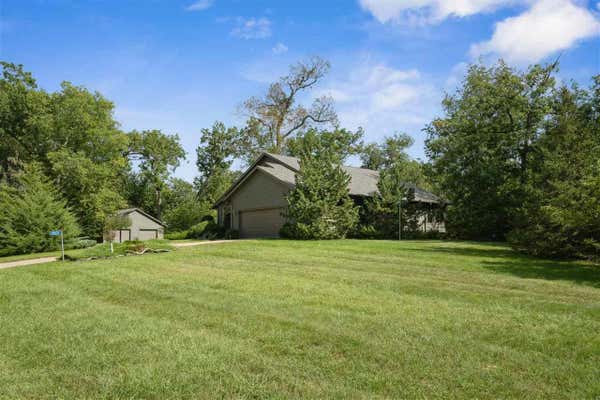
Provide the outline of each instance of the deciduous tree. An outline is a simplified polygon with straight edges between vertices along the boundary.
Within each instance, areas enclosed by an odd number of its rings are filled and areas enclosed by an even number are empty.
[[[327,148],[336,159],[335,161],[340,164],[346,161],[351,155],[355,155],[360,153],[362,149],[362,139],[364,134],[363,130],[359,128],[356,132],[341,128],[337,128],[332,130],[318,130],[315,128],[311,128],[288,140],[287,147],[287,152],[289,155],[299,157],[303,152],[322,147]]]
[[[531,161],[548,109],[554,82],[552,74],[556,67],[555,63],[546,67],[534,66],[523,74],[502,63],[490,67],[475,64],[470,67],[462,85],[455,94],[446,96],[442,104],[446,116],[437,119],[427,126],[428,139],[426,143],[426,151],[432,162],[431,166],[438,186],[452,203],[449,213],[449,228],[461,238],[502,240],[510,230],[516,217],[515,211],[524,201],[527,183],[531,176]]]
[[[299,104],[299,98],[312,89],[323,79],[329,70],[331,64],[320,58],[314,57],[305,62],[300,62],[290,67],[289,74],[281,78],[275,83],[271,84],[264,97],[252,97],[243,104],[243,112],[248,118],[247,126],[244,131],[246,136],[246,144],[252,150],[252,159],[260,149],[283,154],[287,139],[309,126],[326,124],[337,125],[337,115],[334,110],[331,98],[324,96],[314,99],[310,108]]]
[[[216,121],[210,129],[205,128],[201,130],[200,144],[197,149],[197,164],[199,175],[194,182],[200,199],[210,208],[215,201],[228,189],[238,175],[231,170],[232,163],[240,154],[240,133],[238,129],[234,127],[227,128],[223,123]]]
[[[130,148],[129,155],[133,160],[138,161],[141,174],[145,182],[153,188],[154,194],[154,210],[152,210],[156,217],[160,219],[162,215],[162,193],[167,183],[169,176],[179,165],[181,160],[185,158],[185,152],[180,144],[178,135],[167,135],[158,130],[146,130],[141,132],[133,131],[129,134],[130,140]]]

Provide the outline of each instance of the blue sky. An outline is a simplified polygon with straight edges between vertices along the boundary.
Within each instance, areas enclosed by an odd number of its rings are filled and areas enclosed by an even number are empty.
[[[560,78],[586,84],[592,75],[600,73],[600,2],[572,0],[350,0],[292,1],[208,0],[134,1],[0,0],[0,59],[23,64],[46,90],[54,91],[64,79],[98,91],[116,103],[115,116],[124,130],[160,129],[167,133],[178,133],[189,155],[175,175],[191,180],[195,174],[195,149],[199,141],[199,131],[216,120],[242,125],[237,106],[247,97],[263,93],[270,82],[285,73],[289,64],[316,54],[330,61],[332,68],[327,78],[310,96],[328,94],[334,97],[342,125],[349,128],[364,127],[367,140],[378,140],[399,130],[412,135],[416,144],[409,150],[414,157],[424,158],[422,128],[439,113],[443,93],[454,89],[468,63],[479,59],[487,63],[502,57],[521,69],[531,63],[550,61],[562,52]]]

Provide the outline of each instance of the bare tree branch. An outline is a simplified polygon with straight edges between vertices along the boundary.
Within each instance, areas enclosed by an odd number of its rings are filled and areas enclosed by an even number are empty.
[[[257,122],[272,140],[272,147],[281,152],[285,144],[285,140],[299,130],[311,124],[322,124],[329,123],[333,125],[337,123],[337,116],[333,107],[333,99],[324,97],[315,100],[309,110],[300,105],[295,105],[298,97],[302,92],[310,90],[322,80],[329,70],[331,64],[320,58],[314,57],[305,62],[300,62],[290,67],[289,75],[280,78],[278,82],[271,84],[265,96],[261,98],[253,97],[244,102],[243,107],[245,116]]]

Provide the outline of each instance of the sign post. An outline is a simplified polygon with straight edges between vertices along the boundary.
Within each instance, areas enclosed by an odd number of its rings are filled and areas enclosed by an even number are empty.
[[[63,231],[61,230],[53,230],[55,231],[50,231],[49,234],[51,236],[60,236],[61,238],[61,246],[62,260],[63,262],[65,258],[64,247],[64,238]]]
[[[402,197],[399,202],[398,205],[399,218],[398,223],[399,230],[398,239],[399,241],[402,240],[402,202],[407,200],[407,198],[406,197]]]

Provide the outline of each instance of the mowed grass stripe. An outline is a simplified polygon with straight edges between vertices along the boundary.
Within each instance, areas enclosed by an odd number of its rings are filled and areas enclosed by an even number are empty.
[[[8,397],[142,397],[146,398],[251,397],[478,397],[590,395],[599,389],[596,381],[599,343],[592,336],[598,331],[597,290],[587,285],[514,277],[483,269],[475,274],[496,277],[498,289],[485,298],[479,276],[470,294],[468,276],[453,277],[455,266],[440,267],[444,273],[429,267],[417,268],[426,257],[411,258],[408,270],[394,248],[387,266],[378,253],[369,261],[352,261],[336,258],[338,243],[304,243],[267,241],[181,251],[172,254],[53,266],[52,270],[39,267],[18,274],[2,275],[12,280],[3,289],[1,316],[16,325],[12,335],[1,329],[0,344],[8,350],[9,362],[0,355],[0,360],[13,366],[0,392]],[[340,242],[339,248],[366,246],[370,253],[386,252],[384,244],[377,242]],[[535,301],[523,290],[503,289],[503,285],[514,282],[537,289]],[[565,293],[558,304],[550,293],[544,302],[541,286],[559,287],[555,291]],[[462,255],[453,258],[477,271],[480,259]],[[581,291],[591,300],[586,307],[567,301]],[[40,345],[41,331],[49,333],[48,346]],[[18,301],[31,295],[39,301]],[[433,244],[423,241],[423,252]],[[325,253],[333,253],[328,263]]]

